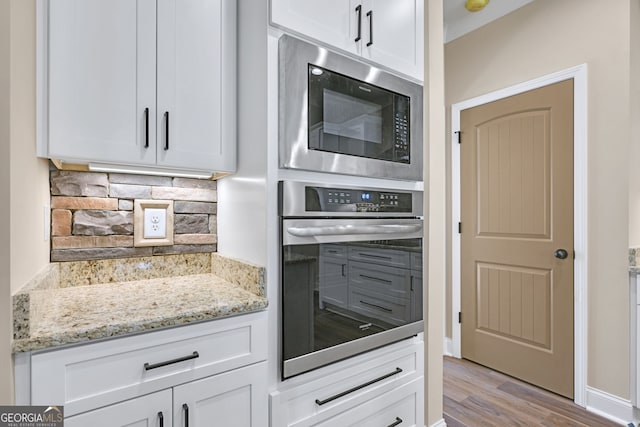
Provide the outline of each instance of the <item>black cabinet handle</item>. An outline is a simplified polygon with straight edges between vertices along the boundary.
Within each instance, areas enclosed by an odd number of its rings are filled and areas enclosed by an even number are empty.
[[[341,275],[342,277],[346,277],[345,269],[346,265],[345,264],[341,264]]]
[[[332,396],[323,400],[316,399],[315,402],[319,407],[325,404],[345,396],[380,381],[403,372],[401,368],[398,367],[392,372],[384,375],[352,388],[345,391]]]
[[[169,113],[168,111],[164,113],[165,121],[165,145],[164,149],[165,151],[169,149]]]
[[[189,408],[187,404],[185,402],[182,406],[185,418],[185,422],[184,427],[188,427],[189,425]]]
[[[404,421],[401,418],[397,417],[396,416],[396,420],[391,424],[387,426],[390,427],[395,427],[401,424]]]
[[[372,307],[391,313],[393,311],[390,309],[386,308],[379,305],[374,304],[370,303],[360,300],[360,303]]]
[[[354,41],[358,43],[361,39],[362,22],[361,15],[362,7],[363,6],[359,5],[355,8],[355,10],[357,14],[357,36]]]
[[[190,355],[186,356],[154,364],[145,363],[144,368],[146,371],[154,369],[173,364],[189,360],[198,358],[199,354],[196,350]]]
[[[158,412],[159,426],[160,427],[164,427],[164,419],[163,414],[162,412]]]
[[[375,281],[380,282],[386,284],[391,284],[394,283],[390,280],[385,279],[367,275],[361,274],[360,273],[360,277],[366,279]]]
[[[144,109],[145,121],[145,148],[149,148],[149,109],[148,107]]]
[[[366,14],[369,19],[369,42],[367,43],[367,47],[371,46],[373,43],[373,11],[371,10]]]

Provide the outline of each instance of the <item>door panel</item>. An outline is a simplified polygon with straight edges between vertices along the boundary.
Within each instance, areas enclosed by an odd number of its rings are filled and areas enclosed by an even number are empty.
[[[513,113],[477,126],[477,144],[478,232],[481,236],[524,237],[549,239],[550,194],[549,145],[550,110],[534,111]]]
[[[573,81],[569,80],[463,111],[461,115],[461,210],[462,232],[461,240],[462,338],[462,356],[568,397],[573,397],[573,257],[558,259],[553,254],[559,247],[573,255]]]

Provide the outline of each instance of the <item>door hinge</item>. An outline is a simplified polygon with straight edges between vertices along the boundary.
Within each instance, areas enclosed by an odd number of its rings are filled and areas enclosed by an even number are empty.
[[[457,135],[457,140],[458,144],[461,144],[461,131],[457,131],[453,132]]]
[[[461,324],[462,322],[462,314],[460,311],[458,314],[458,323]]]
[[[458,225],[458,233],[461,234],[462,230],[461,222],[459,222]]]

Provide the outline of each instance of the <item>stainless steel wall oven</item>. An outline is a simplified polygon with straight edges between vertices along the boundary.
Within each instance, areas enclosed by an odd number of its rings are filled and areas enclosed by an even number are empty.
[[[414,336],[423,330],[423,268],[422,263],[423,245],[422,192],[333,185],[287,181],[279,183],[279,208],[281,231],[281,265],[282,379],[287,378],[384,345]]]
[[[369,65],[285,35],[279,40],[280,130],[280,167],[394,179],[422,181],[422,109],[423,95],[421,86]]]

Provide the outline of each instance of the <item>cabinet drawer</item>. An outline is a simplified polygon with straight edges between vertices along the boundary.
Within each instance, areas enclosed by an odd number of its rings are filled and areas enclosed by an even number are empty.
[[[358,262],[349,262],[349,286],[356,286],[372,290],[374,292],[400,298],[409,298],[411,279],[410,270],[401,268],[387,267],[368,263]]]
[[[73,415],[96,407],[100,407],[172,386],[180,383],[194,380],[266,359],[266,312],[261,312],[111,340],[32,355],[31,405],[65,405],[65,415]]]
[[[410,269],[410,257],[408,252],[404,251],[390,249],[372,248],[356,246],[350,246],[348,249],[348,254],[349,260],[360,261],[401,268]]]
[[[334,257],[343,258],[347,256],[347,247],[343,245],[323,244],[320,247],[320,256],[327,256]]]
[[[418,402],[423,400],[423,377],[420,377],[372,400],[358,407],[325,421],[312,425],[316,427],[343,427],[347,426],[370,427],[391,426],[396,427],[423,426],[420,406]]]
[[[355,287],[350,287],[349,304],[350,309],[354,311],[372,318],[387,322],[394,325],[400,325],[408,323],[411,317],[411,301],[408,299],[395,297],[375,292],[365,288]]]
[[[272,426],[311,426],[329,419],[354,408],[419,377],[422,378],[423,366],[423,342],[416,339],[403,341],[351,359],[294,378],[284,382],[280,391],[272,393],[271,400]],[[356,390],[321,405],[317,404],[316,400],[323,401],[352,389]],[[402,371],[361,388],[362,385],[395,372],[399,367]]]

